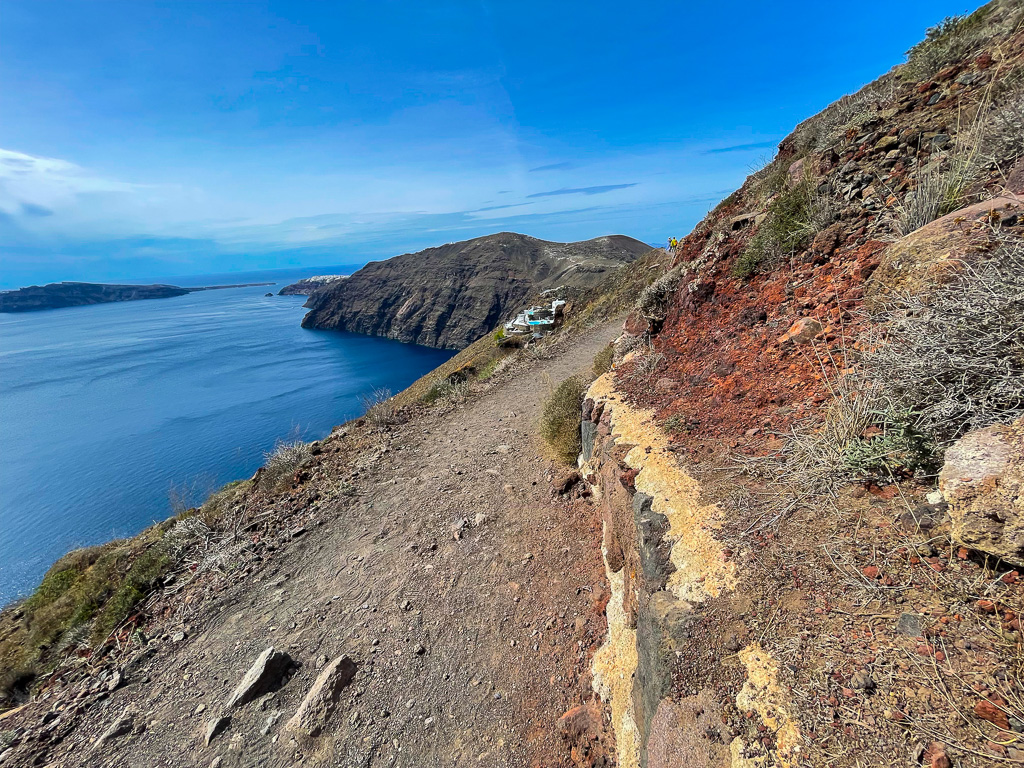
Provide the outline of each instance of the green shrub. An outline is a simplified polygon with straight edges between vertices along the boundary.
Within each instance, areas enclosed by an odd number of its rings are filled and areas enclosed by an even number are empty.
[[[911,476],[919,470],[932,468],[936,462],[933,443],[928,436],[916,430],[913,424],[913,414],[897,414],[891,411],[879,415],[881,433],[868,437],[859,435],[852,438],[843,451],[843,465],[853,474],[859,476],[865,475],[890,478],[902,475]]]
[[[683,431],[687,425],[687,419],[678,413],[665,419],[663,423],[663,429],[669,433],[677,433]]]
[[[582,376],[574,376],[563,381],[552,393],[545,402],[542,415],[540,431],[542,436],[551,448],[558,460],[565,464],[574,464],[581,450],[581,416],[583,397],[590,383]]]
[[[816,233],[833,219],[832,200],[828,193],[819,193],[809,180],[805,180],[782,190],[769,206],[765,218],[743,252],[733,264],[732,275],[740,279],[746,279],[759,272],[771,268],[783,258],[806,246]]]
[[[613,363],[615,349],[613,344],[609,344],[596,354],[593,363],[593,371],[595,376],[600,376],[610,371]]]

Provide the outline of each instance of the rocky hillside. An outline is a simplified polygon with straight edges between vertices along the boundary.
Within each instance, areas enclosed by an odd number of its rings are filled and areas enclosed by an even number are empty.
[[[610,236],[577,243],[554,243],[514,233],[500,233],[370,263],[343,282],[333,284],[313,293],[306,305],[310,310],[303,321],[303,327],[333,329],[380,336],[442,348],[463,348],[494,328],[538,291],[557,287],[590,288],[601,282],[609,273],[650,250],[650,246],[625,236]]]
[[[610,720],[618,766],[702,766],[989,766],[1024,763],[1024,684],[1021,680],[1024,538],[1020,523],[1024,448],[1024,10],[1018,2],[992,2],[970,16],[946,20],[909,52],[907,63],[800,125],[780,146],[778,155],[677,244],[672,268],[642,294],[615,345],[616,369],[592,385],[584,406],[584,474],[602,511],[609,583],[608,638],[594,659],[595,688]],[[580,743],[608,744],[608,734],[594,719]]]

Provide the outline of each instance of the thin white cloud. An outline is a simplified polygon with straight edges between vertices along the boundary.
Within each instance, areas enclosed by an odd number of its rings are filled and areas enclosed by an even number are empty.
[[[141,190],[141,186],[106,178],[90,172],[78,165],[62,159],[32,155],[0,148],[0,210],[10,215],[19,215],[25,210],[36,210],[40,208],[52,210],[72,204],[80,195],[132,193]]]

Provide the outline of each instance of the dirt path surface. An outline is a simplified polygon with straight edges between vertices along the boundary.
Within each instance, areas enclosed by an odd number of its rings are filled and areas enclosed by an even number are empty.
[[[227,589],[197,623],[126,675],[123,684],[84,713],[82,723],[47,752],[48,764],[75,766],[300,766],[551,766],[568,764],[568,753],[554,726],[564,711],[589,697],[588,660],[606,632],[602,613],[606,595],[597,513],[589,503],[553,496],[549,479],[554,466],[544,457],[535,426],[549,385],[590,367],[595,354],[618,334],[619,323],[611,323],[588,331],[550,358],[453,411],[428,413],[395,429],[369,466],[346,469],[359,495],[324,506],[317,519],[248,579]],[[324,731],[314,739],[284,727],[328,661],[346,653],[359,667]],[[224,705],[254,660],[269,646],[287,653],[302,666],[277,690],[231,710]],[[223,714],[231,719],[207,746],[209,724]],[[99,740],[109,730],[128,731]]]

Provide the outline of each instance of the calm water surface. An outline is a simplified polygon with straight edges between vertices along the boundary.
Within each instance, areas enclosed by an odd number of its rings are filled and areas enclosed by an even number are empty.
[[[298,435],[308,440],[325,436],[333,426],[362,413],[361,396],[380,386],[398,391],[451,356],[451,352],[351,334],[301,329],[303,296],[263,296],[302,275],[278,279],[277,286],[199,292],[176,298],[117,303],[20,314],[0,314],[0,605],[32,589],[55,559],[71,549],[129,535],[170,514],[170,489],[188,486],[202,493],[253,473],[276,441]],[[191,283],[247,282],[260,276],[235,275]]]

